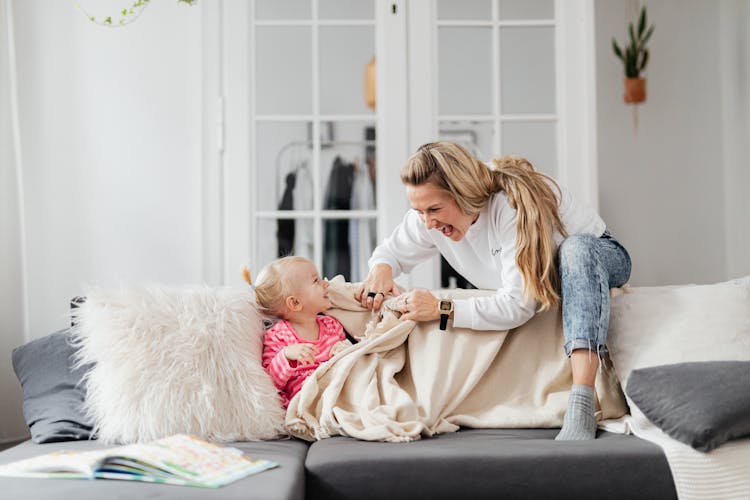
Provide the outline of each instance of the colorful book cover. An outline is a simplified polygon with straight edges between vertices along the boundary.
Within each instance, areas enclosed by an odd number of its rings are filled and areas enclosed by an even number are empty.
[[[116,479],[212,488],[218,488],[244,477],[278,466],[275,462],[262,459],[254,459],[244,455],[239,449],[210,443],[188,435],[175,435],[152,442],[84,452],[59,451],[15,462],[0,466],[0,476],[78,479]]]

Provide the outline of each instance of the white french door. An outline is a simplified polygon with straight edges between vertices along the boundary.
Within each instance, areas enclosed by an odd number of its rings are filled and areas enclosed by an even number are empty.
[[[397,173],[407,157],[418,145],[441,138],[463,143],[483,158],[510,153],[525,155],[591,204],[596,205],[592,0],[219,0],[207,9],[206,45],[220,55],[219,78],[207,84],[203,97],[210,102],[212,93],[219,93],[219,110],[206,106],[206,123],[221,123],[220,155],[207,163],[205,218],[205,255],[216,257],[222,264],[206,263],[208,282],[239,283],[238,266],[248,262],[253,272],[283,253],[308,255],[328,278],[341,272],[351,281],[362,279],[371,247],[385,237],[401,219],[408,205]],[[419,267],[403,284],[439,287],[440,271],[436,261]],[[364,96],[364,68],[375,58],[378,91],[375,110],[367,107]],[[208,133],[203,142],[214,142]]]
[[[405,43],[405,26],[399,2],[365,0],[224,1],[222,17],[227,135],[224,184],[224,283],[238,282],[237,266],[246,261],[254,273],[274,258],[290,254],[307,256],[329,279],[340,273],[353,282],[365,278],[367,258],[385,233],[385,217],[391,211],[403,212],[406,206],[393,199],[398,178],[388,174],[382,166],[402,161],[406,153],[405,56],[402,48]],[[364,76],[367,65],[374,62],[377,69],[377,112],[366,104]]]
[[[426,142],[442,139],[461,143],[484,161],[499,155],[514,154],[526,157],[541,171],[554,177],[588,203],[597,206],[594,89],[593,2],[584,0],[473,0],[460,2],[448,0],[410,0],[408,16],[411,151]],[[436,259],[413,270],[411,285],[432,288],[451,286],[462,278]]]

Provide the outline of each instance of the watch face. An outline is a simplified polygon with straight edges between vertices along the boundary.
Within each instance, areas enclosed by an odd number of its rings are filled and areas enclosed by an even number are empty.
[[[440,301],[439,306],[440,310],[443,311],[450,311],[451,309],[451,305],[452,305],[450,301]]]

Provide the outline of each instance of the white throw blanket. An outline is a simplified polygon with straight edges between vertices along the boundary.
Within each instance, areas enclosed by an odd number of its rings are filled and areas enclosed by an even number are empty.
[[[305,440],[315,440],[337,435],[343,435],[371,441],[408,441],[437,433],[452,432],[462,426],[484,428],[560,427],[572,381],[569,362],[563,351],[563,337],[559,310],[553,310],[537,315],[523,326],[510,331],[477,331],[462,329],[439,330],[437,322],[400,321],[397,314],[386,305],[380,315],[364,310],[353,298],[354,286],[334,278],[329,291],[335,307],[330,313],[341,321],[351,335],[362,338],[361,342],[338,354],[306,380],[301,390],[290,402],[285,423],[292,434]],[[597,418],[616,418],[625,414],[627,409],[616,378],[611,370],[600,370],[596,386]],[[491,293],[480,291],[455,291],[441,295],[456,297]]]
[[[634,435],[657,445],[663,450],[669,464],[678,498],[682,500],[731,500],[750,499],[750,438],[729,441],[708,453],[704,453],[674,439],[667,435],[647,419],[632,401],[628,401],[631,413],[620,419],[600,422],[600,427],[607,431]]]
[[[634,287],[623,295],[613,298],[608,343],[618,378],[626,385],[632,371],[640,368],[686,362],[750,359],[750,322],[748,305],[750,276],[734,281],[712,285],[696,285],[653,287]],[[633,401],[629,401],[631,414],[623,420],[633,434],[660,446],[665,454],[671,470],[678,497],[682,500],[706,499],[717,500],[750,499],[750,438],[729,441],[707,453],[701,452],[668,436],[646,418]],[[602,422],[606,430],[617,431],[610,423]]]
[[[696,500],[700,499],[727,500],[750,499],[750,438],[730,441],[707,453],[701,452],[668,436],[648,420],[635,406],[631,405],[632,416],[627,421],[634,435],[659,445],[663,450],[670,466],[679,500]]]

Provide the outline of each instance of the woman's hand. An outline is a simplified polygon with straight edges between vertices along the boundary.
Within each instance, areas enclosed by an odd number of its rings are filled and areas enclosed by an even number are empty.
[[[314,357],[317,353],[317,347],[312,344],[302,343],[297,344],[292,344],[285,347],[283,351],[285,357],[289,360],[295,360],[302,364],[313,364],[315,361]]]
[[[416,288],[400,297],[399,301],[398,308],[402,313],[399,320],[413,320],[418,322],[435,320],[439,318],[440,314],[438,310],[439,299],[434,296],[426,289]]]
[[[354,294],[354,298],[361,303],[363,307],[374,310],[379,310],[386,296],[389,295],[397,296],[401,294],[399,289],[393,280],[393,275],[391,267],[387,264],[377,264],[372,269],[365,280],[363,281]]]

